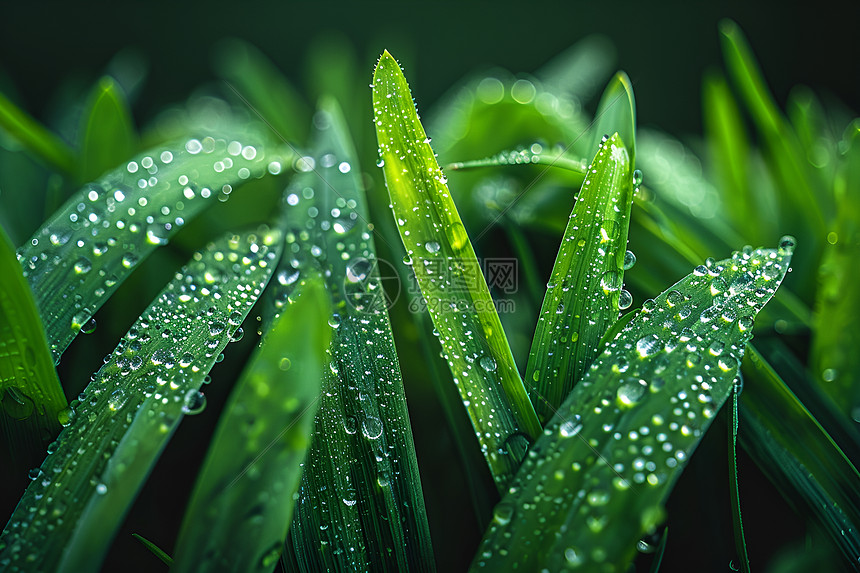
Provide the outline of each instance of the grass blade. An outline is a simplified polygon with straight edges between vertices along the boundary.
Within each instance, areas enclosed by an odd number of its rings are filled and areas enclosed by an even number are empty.
[[[291,528],[289,549],[302,570],[383,571],[433,571],[432,547],[400,370],[387,310],[389,303],[382,284],[392,271],[377,259],[361,178],[361,171],[340,109],[332,99],[323,99],[314,118],[314,170],[297,177],[286,190],[287,217],[292,230],[287,234],[288,254],[279,270],[275,303],[286,298],[299,275],[321,265],[334,305],[328,322],[334,333],[312,440],[305,463]],[[315,213],[309,227],[308,214]]]
[[[407,254],[429,310],[465,406],[468,410],[482,449],[498,487],[503,489],[517,468],[527,446],[540,432],[540,426],[519,375],[497,313],[468,236],[446,185],[447,180],[439,168],[423,127],[418,117],[408,84],[394,58],[386,51],[381,57],[374,74],[373,95],[376,127],[383,169],[395,216]]]
[[[618,319],[619,299],[630,295],[622,288],[629,221],[633,195],[633,179],[629,157],[624,145],[617,133],[600,145],[570,216],[547,287],[530,352],[525,379],[529,386],[529,393],[541,420],[549,420],[573,387],[581,378],[599,351],[598,343],[605,332]],[[628,301],[621,308],[630,307]]]
[[[146,548],[162,562],[169,566],[173,566],[173,559],[164,551],[156,545],[139,534],[133,533],[132,536],[142,543]]]
[[[787,270],[795,242],[785,237],[778,251],[759,249],[751,253],[737,252],[731,258],[708,267],[700,267],[652,301],[647,301],[639,315],[608,345],[566,400],[528,455],[507,493],[495,510],[495,519],[487,531],[471,568],[475,571],[539,570],[543,568],[556,571],[577,566],[584,571],[624,571],[636,551],[637,541],[663,519],[663,504],[686,461],[730,393],[746,343],[752,334],[753,317],[773,294]]]
[[[79,181],[94,181],[99,176],[123,163],[134,154],[137,148],[137,136],[127,99],[118,84],[111,77],[104,77],[97,84],[90,95],[88,103],[85,109],[80,141]]]
[[[737,442],[739,422],[738,407],[738,400],[741,389],[741,378],[739,377],[735,382],[731,393],[730,420],[728,428],[729,434],[729,457],[730,493],[734,530],[735,544],[740,562],[740,570],[744,573],[750,573],[750,566],[744,533],[740,502],[740,498],[737,459]]]
[[[617,132],[626,147],[629,158],[629,163],[632,170],[635,165],[636,147],[636,109],[632,83],[626,73],[619,71],[610,81],[603,94],[597,110],[591,132],[592,145],[589,150],[595,150],[606,136]]]
[[[97,570],[114,534],[155,461],[185,413],[196,413],[205,403],[200,390],[204,378],[268,281],[280,251],[281,234],[262,228],[259,234],[230,235],[200,251],[164,290],[128,332],[78,400],[72,403],[77,415],[49,449],[50,454],[40,466],[0,537],[0,561],[12,568],[80,573]]]
[[[331,312],[329,297],[320,278],[296,286],[292,303],[283,309],[238,381],[219,423],[186,513],[174,554],[176,562],[171,571],[204,571],[269,572],[281,553],[292,513],[294,498],[320,397],[320,386],[332,329],[326,324]]]
[[[0,423],[13,452],[35,449],[46,436],[53,437],[63,424],[68,424],[68,405],[54,367],[32,294],[21,272],[13,244],[2,227],[0,227],[0,316],[0,407]]]
[[[69,199],[17,252],[39,309],[55,363],[80,330],[138,264],[156,248],[167,243],[170,237],[189,220],[213,203],[225,187],[241,184],[244,180],[264,174],[270,165],[279,165],[286,159],[277,152],[272,152],[252,134],[188,139],[151,150],[83,188]]]
[[[2,94],[0,94],[0,128],[3,129],[33,155],[51,167],[69,176],[75,172],[75,161],[74,154],[67,144],[22,110],[17,107]]]
[[[860,120],[855,120],[849,127],[845,135],[845,151],[840,171],[836,176],[834,183],[838,211],[819,269],[820,286],[818,290],[815,311],[815,324],[812,346],[812,359],[814,378],[821,389],[828,394],[846,415],[856,421],[860,420],[860,354],[856,351],[860,344],[860,326],[857,321],[860,310],[860,295],[856,286],[860,280],[860,225],[860,199],[856,193],[860,182]]]

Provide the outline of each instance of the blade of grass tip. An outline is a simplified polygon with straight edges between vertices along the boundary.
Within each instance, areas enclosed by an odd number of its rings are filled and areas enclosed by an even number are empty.
[[[814,189],[818,194],[817,200],[825,206],[826,220],[832,220],[833,215],[838,213],[832,192],[832,183],[838,163],[838,139],[831,129],[828,116],[819,100],[811,89],[799,84],[790,90],[786,106],[786,112],[808,162],[813,168],[813,175],[817,177]]]
[[[857,192],[860,185],[860,120],[855,120],[846,131],[840,168],[834,181],[834,192],[839,210],[832,229],[827,238],[827,243],[818,273],[820,281],[816,299],[812,347],[812,360],[813,378],[819,386],[850,419],[860,422],[860,382],[857,377],[860,370],[860,327],[856,318],[860,315],[860,295],[856,286],[860,281],[860,224],[860,199]]]
[[[154,555],[161,561],[167,565],[172,566],[174,561],[168,554],[152,542],[137,533],[131,535],[141,543]]]
[[[769,151],[768,158],[783,194],[782,216],[790,228],[807,247],[796,264],[806,268],[806,263],[818,259],[823,239],[827,233],[824,209],[825,205],[817,199],[823,193],[814,191],[812,187],[815,182],[811,175],[811,170],[795,134],[775,103],[744,35],[737,23],[726,19],[719,24],[723,55],[732,78],[737,86],[755,124],[764,137],[765,145]],[[804,287],[810,293],[814,291],[814,278],[811,274]]]
[[[137,150],[137,134],[126,97],[116,82],[111,77],[102,77],[94,87],[90,94],[84,113],[79,142],[80,153],[78,181],[92,181],[106,172],[125,162]]]
[[[49,454],[39,468],[30,474],[33,479],[0,536],[0,561],[12,569],[82,573],[98,570],[111,541],[147,475],[184,415],[201,412],[206,402],[200,390],[206,376],[267,283],[280,252],[282,234],[264,227],[255,232],[229,235],[196,254],[134,324],[78,399],[72,403],[75,413],[70,424],[48,448]]]
[[[664,530],[659,544],[654,556],[650,570],[650,573],[658,573],[664,556],[667,544],[669,527],[667,525]]]
[[[30,289],[23,276],[12,243],[4,229],[0,226],[0,424],[15,458],[24,457],[24,452],[38,450],[46,436],[53,438],[61,426],[69,423],[70,411],[51,358],[42,324]]]
[[[377,259],[359,165],[342,113],[333,99],[323,98],[314,117],[313,155],[305,159],[306,171],[295,178],[284,192],[288,227],[287,254],[276,276],[275,304],[289,296],[295,279],[319,264],[333,300],[333,312],[328,318],[333,337],[319,408],[295,506],[289,548],[303,570],[433,571],[434,567],[432,547],[400,369],[387,310],[394,300],[388,299],[384,284],[394,279],[391,264]]]
[[[23,146],[28,152],[54,169],[68,175],[73,175],[75,171],[75,160],[74,153],[68,145],[21,109],[16,106],[2,94],[0,94],[0,127]]]
[[[279,172],[282,164],[289,164],[290,152],[283,149],[272,149],[253,131],[241,134],[227,134],[187,139],[150,150],[78,191],[18,250],[18,257],[39,309],[55,364],[69,344],[97,310],[142,261],[158,247],[165,244],[184,224],[222,196],[225,189],[270,172]]]
[[[540,434],[540,425],[519,374],[473,248],[447,187],[447,180],[439,168],[414,104],[406,79],[393,57],[386,50],[380,58],[373,79],[373,99],[380,159],[393,209],[407,254],[431,316],[463,402],[468,411],[484,454],[499,489],[503,490],[525,454],[528,444]]]
[[[292,514],[294,500],[320,396],[320,381],[328,367],[326,354],[333,330],[326,323],[331,314],[331,302],[320,277],[296,286],[289,304],[271,326],[233,389],[224,413],[220,419],[184,518],[174,553],[176,562],[171,571],[201,571],[270,572],[281,554]]]
[[[636,107],[631,81],[625,72],[619,70],[609,82],[600,100],[591,131],[591,151],[597,149],[607,136],[617,132],[626,147],[629,158],[630,170],[636,165]]]
[[[730,493],[734,532],[735,545],[740,563],[740,570],[744,573],[750,573],[750,568],[749,560],[744,533],[740,502],[737,457],[737,442],[739,422],[738,413],[738,399],[741,391],[742,379],[740,375],[735,381],[731,393],[730,422],[728,426],[729,454]]]
[[[809,513],[840,549],[850,564],[856,568],[860,558],[860,479],[860,473],[833,440],[790,389],[757,348],[750,347],[743,371],[746,382],[740,401],[740,413],[745,430],[740,436],[742,445],[790,504]],[[764,339],[761,344],[771,354],[775,354]]]
[[[242,97],[247,99],[279,136],[289,141],[304,141],[307,136],[307,126],[310,122],[311,110],[305,100],[283,74],[266,56],[250,43],[236,39],[228,39],[221,43],[215,53],[213,67],[217,74],[229,83]]]
[[[638,315],[607,346],[568,397],[531,450],[494,513],[495,518],[485,534],[472,565],[472,571],[564,569],[578,567],[585,571],[626,571],[640,539],[664,519],[663,505],[686,462],[730,393],[745,346],[752,334],[753,318],[773,294],[787,271],[795,242],[785,236],[778,250],[758,249],[748,254],[741,251],[709,268],[701,266],[653,300],[646,302]]]
[[[617,133],[601,143],[572,211],[548,282],[531,348],[525,377],[531,398],[542,421],[549,420],[595,358],[601,338],[617,319],[619,310],[628,308],[632,302],[629,292],[622,289],[624,270],[630,267],[635,259],[626,249],[634,182],[628,155],[623,142]]]

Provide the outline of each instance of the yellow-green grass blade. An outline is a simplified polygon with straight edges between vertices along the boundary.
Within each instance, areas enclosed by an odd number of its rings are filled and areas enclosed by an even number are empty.
[[[190,138],[149,150],[75,193],[17,252],[40,312],[55,363],[80,330],[138,264],[156,248],[167,243],[172,235],[228,189],[270,171],[279,171],[289,156],[283,149],[271,150],[255,132]]]
[[[48,448],[49,456],[29,475],[33,479],[0,536],[0,561],[8,571],[25,570],[83,572],[98,570],[103,557],[137,492],[185,413],[197,413],[206,403],[200,391],[204,379],[266,284],[279,256],[282,234],[263,227],[256,232],[227,236],[194,255],[135,323],[78,399],[71,404],[75,411],[72,422]]]
[[[0,406],[3,432],[14,453],[20,448],[27,450],[54,436],[63,424],[69,424],[67,402],[57,376],[32,293],[22,274],[13,245],[4,229],[0,226]]]
[[[317,277],[297,286],[292,303],[282,309],[239,379],[221,417],[186,512],[174,553],[175,562],[170,571],[269,572],[281,553],[292,514],[294,500],[320,397],[320,382],[329,365],[326,356],[332,331],[327,322],[331,314],[331,301],[321,279]]]
[[[600,339],[617,319],[619,310],[630,306],[629,293],[622,289],[625,266],[627,238],[633,194],[633,178],[628,154],[625,146],[617,133],[601,144],[589,169],[570,216],[546,290],[531,348],[525,379],[530,396],[542,422],[549,420],[575,385],[580,380],[598,352]]]
[[[446,357],[486,459],[499,489],[504,489],[518,466],[529,443],[540,434],[540,425],[515,364],[497,313],[472,246],[420,121],[406,79],[393,57],[386,51],[380,58],[373,79],[374,116],[382,166],[394,214],[406,251],[437,331]]]
[[[855,421],[860,420],[860,364],[860,327],[856,318],[860,315],[860,296],[856,287],[860,278],[860,192],[860,120],[855,120],[846,131],[844,142],[845,151],[841,157],[840,170],[835,176],[834,189],[838,210],[832,229],[828,234],[827,242],[819,270],[820,283],[815,306],[815,325],[812,344],[812,360],[813,378],[824,392],[829,395],[844,413]]]
[[[780,352],[776,345],[763,339],[760,346],[749,348],[749,360],[744,363],[743,371],[746,384],[740,400],[740,414],[743,426],[740,436],[742,445],[795,509],[810,516],[830,537],[845,557],[846,563],[856,569],[860,558],[860,473],[821,425],[785,383],[791,378],[801,378],[794,383],[808,384],[801,374],[802,366],[788,352]],[[771,354],[784,365],[788,376],[784,380],[766,359]]]
[[[510,488],[494,512],[495,519],[486,532],[472,566],[472,571],[559,571],[576,567],[583,572],[626,572],[642,535],[658,526],[666,512],[662,507],[677,477],[731,391],[746,344],[752,334],[753,317],[771,297],[787,271],[795,242],[786,236],[778,250],[758,249],[751,253],[737,252],[729,259],[698,268],[655,299],[645,302],[641,312],[606,346],[581,382],[575,387],[526,458]]]
[[[137,149],[137,134],[126,97],[117,83],[112,78],[105,76],[97,83],[90,94],[84,113],[80,135],[80,152],[78,181],[93,181],[106,172],[117,167],[132,157]]]
[[[52,168],[67,175],[72,175],[75,171],[75,158],[74,153],[68,145],[24,111],[16,106],[2,94],[0,94],[0,127],[26,149],[31,154]]]
[[[435,565],[401,374],[387,309],[392,302],[383,287],[394,277],[391,264],[377,259],[361,176],[361,170],[344,120],[335,100],[324,98],[314,118],[313,155],[304,160],[306,171],[293,180],[284,193],[288,229],[286,254],[276,276],[274,296],[275,307],[289,299],[297,278],[319,267],[326,278],[327,288],[333,299],[333,312],[328,318],[332,338],[312,440],[304,466],[287,549],[301,570],[376,571],[432,571]]]
[[[589,151],[593,152],[606,137],[617,132],[626,146],[631,170],[635,167],[636,149],[636,108],[631,79],[622,71],[618,71],[610,81],[601,97],[591,130],[591,145]]]

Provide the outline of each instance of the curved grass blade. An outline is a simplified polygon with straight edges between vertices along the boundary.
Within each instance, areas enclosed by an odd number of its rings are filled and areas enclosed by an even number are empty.
[[[622,287],[626,256],[627,237],[633,194],[633,178],[626,148],[617,133],[601,143],[570,216],[547,287],[530,352],[525,378],[531,399],[541,420],[548,421],[597,355],[601,338],[618,318],[620,297],[631,296]],[[621,308],[628,308],[630,303],[621,303]]]
[[[637,317],[605,348],[536,442],[495,512],[472,566],[472,571],[555,570],[577,567],[583,571],[625,571],[636,551],[637,541],[664,518],[662,506],[686,461],[730,393],[745,346],[752,334],[753,318],[772,295],[787,271],[794,245],[793,239],[784,238],[779,249],[733,253],[733,257],[708,267],[701,266],[655,299],[646,302]]]
[[[170,237],[188,221],[217,199],[220,193],[253,177],[259,177],[269,169],[279,171],[286,157],[261,144],[260,138],[252,133],[192,138],[150,150],[78,191],[18,251],[18,256],[39,308],[55,363],[83,326],[145,257],[159,246],[167,243]]]
[[[167,565],[172,566],[174,561],[167,553],[156,545],[139,534],[133,533],[132,536],[138,540],[142,544],[154,555],[161,561]]]
[[[857,570],[860,562],[860,473],[767,361],[763,352],[751,346],[743,370],[747,382],[740,401],[740,414],[746,430],[740,434],[742,445],[792,506],[812,515],[815,520],[841,550],[848,563]],[[760,345],[769,354],[780,356],[766,339]],[[802,366],[789,362],[785,364],[789,372],[802,370]]]
[[[328,367],[326,356],[332,330],[326,323],[332,313],[329,297],[319,277],[298,286],[292,295],[293,302],[283,309],[238,381],[218,425],[184,519],[174,553],[176,561],[170,571],[202,571],[270,572],[281,553],[292,513],[294,498],[320,397],[320,381]]]
[[[288,228],[287,253],[277,274],[275,305],[287,299],[298,277],[319,265],[325,276],[335,312],[328,318],[333,337],[311,444],[305,461],[287,549],[303,571],[433,571],[434,565],[429,530],[399,364],[387,310],[393,302],[387,298],[383,283],[393,278],[390,264],[377,259],[361,178],[361,170],[339,107],[330,99],[323,99],[314,118],[314,169],[296,177],[285,192]]]
[[[583,174],[587,173],[588,165],[586,159],[577,159],[562,153],[554,153],[541,149],[536,152],[530,148],[511,151],[503,151],[489,158],[451,163],[444,168],[447,170],[458,171],[477,168],[516,165],[546,165],[560,168]]]
[[[266,284],[277,260],[283,235],[262,227],[258,233],[227,236],[197,253],[135,323],[75,403],[72,422],[48,449],[50,453],[39,468],[30,473],[33,479],[0,536],[0,561],[10,570],[22,569],[79,573],[97,570],[117,529],[142,484],[184,414],[200,412],[206,401],[200,391],[203,380]]]
[[[731,393],[730,420],[728,428],[729,448],[729,455],[730,493],[734,532],[735,544],[740,562],[740,570],[744,573],[750,573],[750,567],[743,526],[740,502],[737,457],[737,442],[739,422],[738,407],[738,400],[741,389],[742,378],[740,376],[735,382]]]
[[[68,145],[21,109],[16,106],[2,94],[0,94],[0,127],[17,141],[33,155],[53,168],[69,176],[75,172],[75,160],[74,153]]]
[[[111,77],[103,77],[97,84],[90,95],[84,114],[80,143],[79,181],[94,181],[99,176],[123,163],[135,153],[137,146],[137,135],[127,100],[118,84]]]
[[[540,432],[540,425],[525,390],[473,248],[446,185],[447,180],[439,168],[425,132],[418,117],[408,84],[394,58],[386,50],[380,58],[373,79],[373,98],[377,135],[386,183],[407,255],[440,338],[440,342],[498,488],[503,489],[516,470],[528,445]]]
[[[47,436],[53,437],[59,430],[62,424],[68,424],[68,405],[54,367],[32,294],[21,272],[13,244],[2,227],[0,227],[0,307],[0,417],[2,428],[13,452],[30,449]]]
[[[661,540],[655,553],[650,570],[650,573],[658,573],[660,568],[667,544],[669,527],[667,525],[663,532]]]
[[[591,131],[591,138],[592,144],[589,150],[596,150],[606,137],[617,132],[626,146],[631,171],[635,165],[636,151],[636,109],[632,83],[626,73],[619,71],[610,81],[601,98]]]
[[[856,352],[860,344],[860,326],[857,321],[860,310],[860,295],[856,286],[860,280],[860,222],[860,198],[857,191],[860,184],[860,120],[855,120],[845,134],[845,151],[840,171],[833,182],[838,211],[819,269],[820,284],[815,307],[815,326],[812,347],[814,378],[819,386],[847,416],[856,421],[860,421],[860,353]]]

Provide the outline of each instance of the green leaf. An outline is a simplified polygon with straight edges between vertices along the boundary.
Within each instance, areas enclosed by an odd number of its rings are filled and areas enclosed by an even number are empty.
[[[418,117],[406,79],[393,57],[386,51],[380,58],[373,79],[373,97],[377,135],[386,183],[405,249],[440,339],[444,352],[486,458],[498,487],[503,489],[518,466],[526,447],[540,432],[540,426],[519,374],[473,248],[447,187],[447,180],[439,168],[425,132]]]
[[[151,553],[168,566],[172,566],[173,560],[168,554],[152,542],[137,533],[133,533],[132,536],[142,543]]]
[[[622,287],[624,277],[627,237],[633,194],[633,180],[629,158],[624,144],[616,133],[599,147],[571,213],[547,287],[531,348],[525,379],[529,385],[529,393],[541,420],[549,420],[598,354],[600,339],[618,318],[619,300],[631,296]],[[629,308],[630,302],[624,301],[620,308]]]
[[[740,414],[745,429],[740,435],[742,445],[792,506],[812,516],[840,549],[848,562],[855,567],[860,559],[860,479],[860,473],[815,418],[789,388],[786,382],[795,377],[794,384],[810,384],[802,377],[803,366],[787,352],[777,352],[774,344],[764,340],[759,344],[761,350],[751,346],[743,370],[746,383],[740,402]],[[784,381],[765,358],[765,351],[779,359],[787,375]]]
[[[595,116],[591,131],[591,144],[590,151],[595,150],[604,138],[617,132],[626,146],[631,170],[635,167],[636,147],[636,109],[632,83],[626,73],[619,71],[610,81],[603,94]]]
[[[72,407],[76,410],[71,423],[49,447],[49,456],[31,475],[33,479],[0,537],[0,561],[14,568],[80,573],[98,570],[103,557],[134,498],[184,414],[200,412],[206,401],[200,390],[205,377],[266,284],[279,256],[282,234],[262,227],[259,232],[227,236],[197,253],[135,323]]]
[[[0,227],[0,309],[0,408],[0,421],[2,429],[14,452],[21,446],[25,449],[31,449],[25,443],[35,446],[47,435],[53,437],[63,424],[68,424],[67,403],[53,364],[39,316],[32,294],[22,274],[13,245],[4,229]]]
[[[743,526],[740,498],[737,457],[737,443],[739,423],[738,406],[738,400],[741,389],[741,377],[735,381],[731,394],[730,419],[728,428],[729,448],[729,460],[730,492],[735,544],[740,562],[740,568],[743,573],[750,573],[750,567]]]
[[[313,166],[295,178],[285,192],[287,226],[287,254],[278,271],[273,295],[276,308],[290,298],[297,278],[321,266],[334,307],[328,323],[334,331],[312,441],[305,461],[288,544],[291,557],[303,570],[376,571],[434,570],[432,547],[399,363],[387,311],[392,301],[388,299],[383,284],[393,277],[390,265],[377,259],[359,165],[342,114],[333,99],[322,99],[314,119]]]
[[[118,84],[111,78],[106,76],[99,81],[91,93],[84,112],[84,117],[80,135],[80,148],[79,181],[92,181],[109,170],[115,168],[126,161],[133,155],[137,147],[137,136],[127,99]]]
[[[206,571],[269,572],[281,553],[292,513],[294,500],[320,396],[320,381],[328,367],[326,356],[332,329],[326,324],[331,312],[329,297],[320,278],[296,286],[292,303],[282,310],[236,384],[215,433],[184,519],[174,553],[176,562],[171,571]]]
[[[860,199],[858,190],[860,183],[860,120],[855,120],[845,133],[845,151],[834,183],[838,214],[832,227],[819,269],[820,286],[818,290],[815,311],[815,326],[812,345],[814,379],[822,390],[829,395],[845,414],[856,421],[860,419],[860,383],[857,376],[860,371],[860,354],[856,351],[860,344],[860,328],[857,318],[860,313],[860,295],[856,286],[860,280]]]
[[[508,492],[494,511],[495,519],[486,532],[472,566],[472,571],[536,571],[546,568],[553,571],[579,566],[581,571],[625,571],[636,550],[637,541],[661,522],[665,513],[662,507],[685,463],[731,391],[745,344],[752,334],[753,317],[773,294],[787,270],[795,242],[786,236],[778,251],[761,249],[749,253],[737,252],[729,259],[698,268],[655,299],[645,302],[641,312],[604,350],[569,396],[525,459]]]
[[[34,156],[53,168],[67,175],[73,174],[75,170],[75,161],[74,154],[68,145],[30,116],[7,99],[4,95],[0,94],[0,127],[18,142]]]
[[[224,190],[251,178],[262,176],[268,170],[279,171],[289,156],[261,144],[260,136],[250,133],[191,138],[152,149],[77,191],[17,252],[39,309],[55,363],[80,330],[138,264],[159,246],[164,244],[188,221],[214,202]]]

